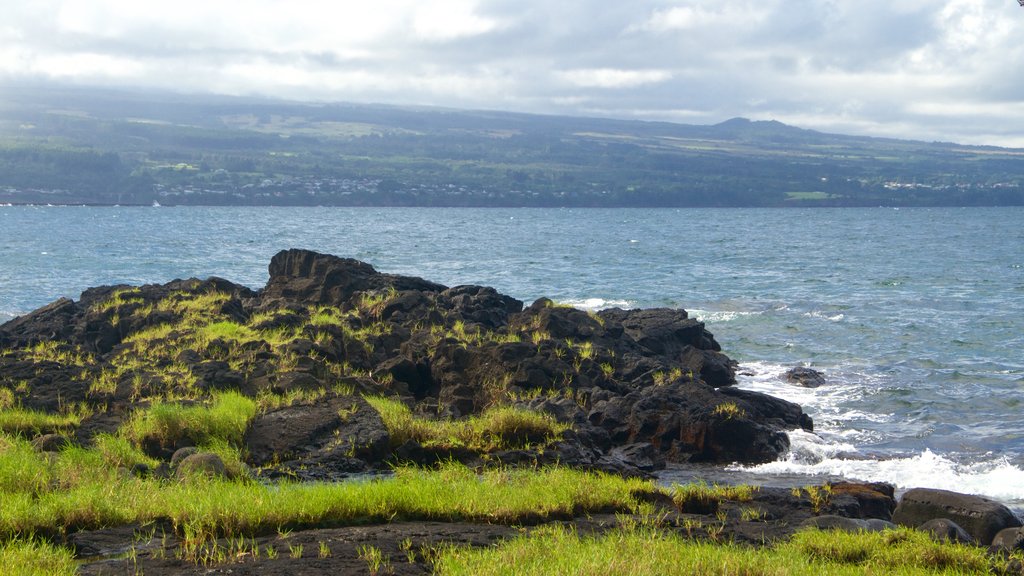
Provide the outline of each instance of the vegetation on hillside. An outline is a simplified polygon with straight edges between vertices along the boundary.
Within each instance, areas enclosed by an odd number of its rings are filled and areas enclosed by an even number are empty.
[[[50,92],[10,88],[8,105],[0,113],[0,202],[247,205],[586,206],[987,205],[1024,204],[1024,151],[822,134],[777,123],[737,119],[711,126],[356,105],[310,105],[275,101],[129,94],[80,90]]]

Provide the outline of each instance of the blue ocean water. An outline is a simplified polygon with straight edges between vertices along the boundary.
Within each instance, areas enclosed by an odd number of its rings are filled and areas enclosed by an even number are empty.
[[[1024,209],[668,209],[582,210],[498,209],[0,207],[0,323],[63,296],[75,297],[88,286],[117,283],[162,283],[175,278],[219,276],[259,289],[267,280],[267,262],[279,249],[302,247],[368,261],[381,271],[415,275],[446,284],[485,284],[528,302],[542,295],[583,307],[682,307],[704,320],[729,355],[741,362],[740,385],[797,401],[816,419],[816,434],[792,434],[793,450],[784,461],[733,471],[769,481],[772,477],[818,475],[889,481],[903,487],[931,486],[985,494],[1018,504],[1024,503],[1024,419]],[[800,364],[824,371],[828,386],[805,390],[780,381],[782,371]]]

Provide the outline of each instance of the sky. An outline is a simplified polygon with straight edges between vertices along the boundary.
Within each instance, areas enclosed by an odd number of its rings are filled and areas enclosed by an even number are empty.
[[[324,0],[174,0],[0,0],[0,99],[3,83],[40,82],[271,97],[309,101],[385,103],[711,124],[739,116],[837,133],[1024,147],[1024,8],[1015,0],[665,0]]]

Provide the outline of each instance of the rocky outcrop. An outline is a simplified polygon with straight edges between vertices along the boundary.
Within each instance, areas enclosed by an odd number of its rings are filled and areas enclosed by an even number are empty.
[[[816,388],[826,384],[825,376],[820,371],[805,367],[796,367],[787,371],[783,376],[786,381],[802,387],[811,388]]]
[[[303,250],[286,250],[272,257],[268,284],[258,293],[220,278],[176,280],[163,285],[98,287],[85,291],[78,302],[63,299],[0,327],[0,342],[8,352],[0,357],[0,383],[25,407],[53,411],[72,403],[96,408],[73,437],[80,442],[123,421],[138,403],[157,398],[203,398],[230,389],[255,397],[295,397],[286,407],[265,410],[252,421],[244,443],[252,466],[275,468],[291,475],[295,470],[356,471],[374,467],[395,456],[379,416],[359,395],[368,393],[400,398],[421,418],[464,418],[503,404],[545,412],[573,427],[558,443],[534,454],[502,453],[500,459],[540,462],[549,459],[619,472],[656,469],[668,461],[760,463],[776,459],[789,448],[786,430],[813,426],[798,405],[735,387],[735,366],[701,322],[676,309],[582,311],[541,298],[528,306],[487,286],[442,286],[419,278],[379,273],[367,263]],[[161,457],[182,446],[159,446]],[[414,446],[405,446],[405,456],[418,454]]]

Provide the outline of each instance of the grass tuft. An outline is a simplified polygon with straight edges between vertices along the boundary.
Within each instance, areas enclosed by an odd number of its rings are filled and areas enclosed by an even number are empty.
[[[249,421],[257,414],[257,402],[237,392],[223,392],[215,394],[212,404],[187,406],[175,403],[156,402],[147,409],[137,411],[121,429],[122,434],[137,445],[147,441],[154,441],[163,446],[170,446],[185,438],[198,445],[221,441],[240,446]]]
[[[408,407],[400,401],[379,396],[367,396],[366,400],[380,413],[391,436],[392,444],[398,446],[409,440],[414,440],[424,446],[443,449],[464,448],[473,451],[483,452],[495,450],[520,449],[535,445],[547,444],[569,429],[569,425],[561,423],[549,415],[514,407],[499,407],[490,409],[479,415],[460,420],[433,420],[414,415]]]

